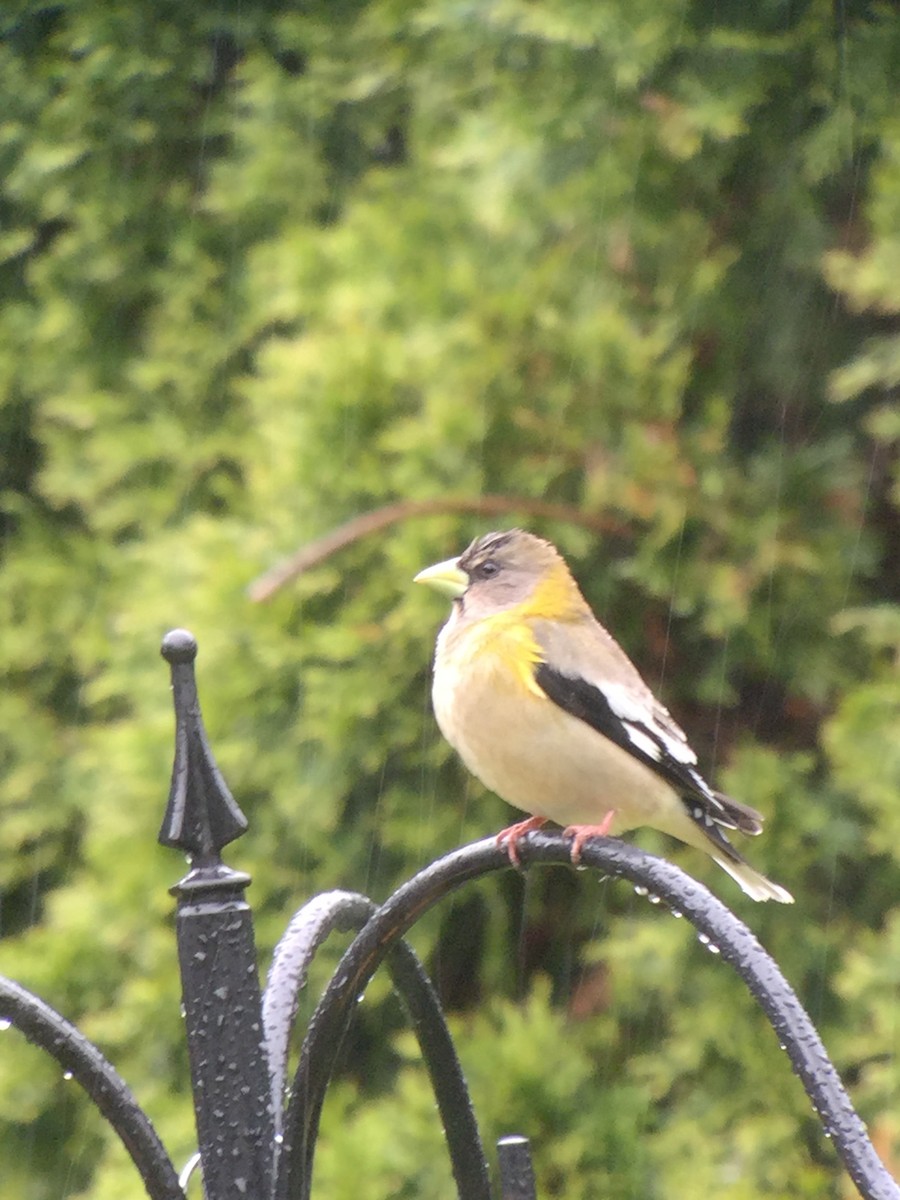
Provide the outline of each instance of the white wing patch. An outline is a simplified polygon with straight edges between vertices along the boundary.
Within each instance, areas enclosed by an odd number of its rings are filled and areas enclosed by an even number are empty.
[[[659,745],[645,732],[639,727],[628,721],[623,721],[623,727],[630,741],[634,746],[656,762],[660,761],[661,753]]]
[[[621,720],[631,742],[655,761],[660,761],[664,754],[678,763],[693,766],[697,761],[696,756],[688,744],[684,734],[664,708],[648,693],[649,704],[640,694],[622,684],[606,683],[602,689],[613,712]]]

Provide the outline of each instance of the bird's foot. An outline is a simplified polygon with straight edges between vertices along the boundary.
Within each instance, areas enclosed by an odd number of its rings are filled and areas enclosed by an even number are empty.
[[[532,816],[500,831],[496,836],[496,845],[505,847],[511,864],[517,868],[521,866],[520,858],[518,852],[518,842],[526,834],[543,826],[548,819],[541,816]]]
[[[570,853],[572,863],[577,866],[580,861],[582,849],[586,841],[594,837],[605,837],[609,835],[609,831],[616,814],[616,809],[608,811],[600,824],[594,825],[576,825],[568,826],[564,831],[564,836],[569,836],[573,838]]]

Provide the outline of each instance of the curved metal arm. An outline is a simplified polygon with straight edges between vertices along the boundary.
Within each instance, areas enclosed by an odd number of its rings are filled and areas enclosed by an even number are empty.
[[[120,1138],[132,1159],[152,1200],[186,1200],[176,1172],[152,1125],[117,1072],[96,1047],[63,1017],[39,998],[11,980],[0,976],[0,1017],[19,1029],[27,1039],[52,1056],[85,1090]]]
[[[468,1200],[492,1200],[486,1160],[465,1079],[437,996],[413,949],[401,939],[387,951],[387,964],[392,980],[413,1025],[429,1075],[440,1112],[459,1196]],[[263,997],[263,1021],[268,1055],[276,1133],[276,1150],[281,1133],[290,1035],[310,963],[320,945],[333,930],[361,929],[378,910],[370,899],[357,893],[334,891],[316,897],[296,912],[276,949]],[[275,1157],[275,1194],[279,1196],[288,1176],[296,1173],[294,1159],[302,1164],[311,1153],[302,1141],[294,1141]],[[332,1047],[336,1056],[340,1046]]]
[[[675,866],[611,837],[586,842],[581,855],[583,865],[630,880],[684,915],[743,979],[771,1022],[849,1174],[865,1200],[900,1200],[900,1189],[878,1158],[811,1021],[777,965],[745,925],[702,885]],[[278,1195],[297,1200],[308,1198],[316,1133],[322,1105],[336,1055],[355,1001],[391,947],[429,907],[464,883],[494,870],[509,869],[509,860],[493,839],[486,839],[437,860],[398,889],[378,911],[347,950],[312,1016],[296,1074],[286,1128],[287,1141],[306,1148],[305,1159],[298,1153],[288,1160],[290,1169]],[[570,864],[570,842],[561,834],[531,834],[519,845],[523,864]]]
[[[274,1126],[277,1140],[282,1134],[290,1039],[299,1004],[299,996],[306,983],[309,967],[318,949],[333,931],[347,932],[361,929],[376,910],[376,905],[365,895],[339,890],[319,894],[296,911],[275,949],[262,998],[262,1018],[269,1069]]]
[[[465,1078],[436,993],[416,954],[409,945],[401,940],[388,953],[387,962],[394,986],[400,995],[414,1028],[428,1072],[444,1129],[459,1200],[491,1200],[490,1182],[487,1163]]]

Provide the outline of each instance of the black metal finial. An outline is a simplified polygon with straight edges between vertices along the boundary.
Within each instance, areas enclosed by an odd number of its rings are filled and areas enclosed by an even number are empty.
[[[197,655],[198,650],[197,641],[189,631],[184,629],[176,629],[170,631],[164,636],[161,647],[161,655],[171,664],[193,662]]]
[[[200,710],[193,665],[197,652],[197,641],[187,630],[175,629],[163,638],[161,652],[171,666],[176,722],[176,744],[169,798],[159,837],[161,844],[183,850],[193,861],[216,862],[223,847],[246,831],[247,821],[231,794],[216,764],[207,740]]]

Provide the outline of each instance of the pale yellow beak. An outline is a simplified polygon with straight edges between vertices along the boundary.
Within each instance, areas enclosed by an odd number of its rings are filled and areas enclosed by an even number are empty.
[[[462,596],[469,586],[469,580],[468,575],[458,567],[458,558],[453,558],[433,565],[419,572],[414,578],[414,582],[426,584],[437,591],[454,599]]]

